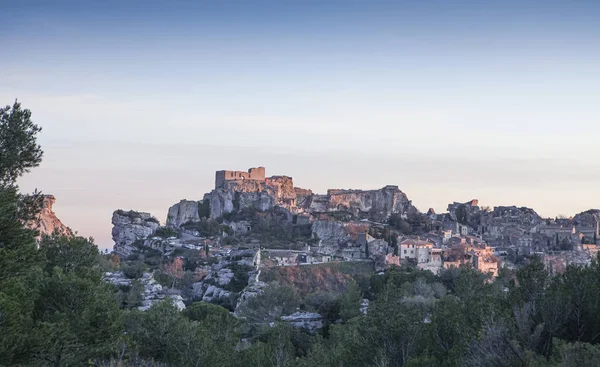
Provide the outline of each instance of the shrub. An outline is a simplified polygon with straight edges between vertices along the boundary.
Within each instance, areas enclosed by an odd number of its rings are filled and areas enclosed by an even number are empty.
[[[155,232],[155,236],[161,237],[163,238],[176,237],[180,234],[179,233],[176,229],[169,227],[159,227]]]
[[[147,265],[142,262],[136,261],[138,262],[131,263],[124,266],[122,266],[122,270],[125,276],[131,279],[137,279],[141,278],[144,272],[148,270]]]

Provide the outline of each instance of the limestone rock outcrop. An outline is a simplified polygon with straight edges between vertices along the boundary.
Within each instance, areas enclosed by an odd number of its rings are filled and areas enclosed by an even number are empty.
[[[320,314],[316,313],[304,312],[296,312],[288,316],[282,316],[281,320],[288,323],[293,327],[306,330],[311,333],[315,332],[319,329],[323,328],[323,324],[322,322],[323,318]]]
[[[286,176],[275,176],[269,178],[264,181],[250,180],[239,180],[225,181],[217,188],[204,197],[210,202],[211,217],[217,218],[229,213],[238,211],[247,208],[252,208],[261,211],[266,211],[271,209],[276,205],[282,206],[288,208],[295,206],[295,200],[296,196],[291,178]]]
[[[73,234],[70,228],[63,224],[53,211],[53,206],[56,200],[56,198],[52,195],[44,195],[42,208],[38,216],[37,220],[29,224],[29,228],[35,229],[39,231],[38,240],[43,235],[51,235],[54,233],[70,236]]]
[[[374,220],[385,220],[393,213],[408,214],[418,212],[406,195],[397,186],[389,185],[381,189],[375,190],[351,190],[329,189],[326,195],[313,195],[309,197],[303,196],[302,198],[303,210],[313,213],[318,213],[340,211],[346,211],[351,213],[357,218],[368,218]]]
[[[135,243],[138,241],[143,241],[153,234],[159,228],[160,224],[158,220],[149,213],[131,211],[117,210],[113,213],[112,220],[113,227],[112,232],[112,238],[115,243],[113,249],[116,254],[123,256],[129,256],[136,250]]]
[[[199,211],[199,201],[181,200],[180,202],[175,204],[169,208],[167,218],[166,225],[171,227],[178,228],[182,225],[189,222],[200,222]]]
[[[193,290],[192,297],[195,300],[201,300],[205,302],[229,302],[234,294],[238,294],[239,290],[231,289],[231,284],[234,280],[248,284],[253,284],[256,280],[257,269],[260,261],[260,252],[256,250],[237,250],[231,253],[231,257],[238,259],[233,261],[223,259],[218,263],[211,266],[206,277],[192,285]],[[242,274],[238,273],[237,276],[232,269],[235,267],[239,268],[241,266],[245,266],[249,271]]]
[[[337,221],[324,221],[320,220],[312,223],[312,230],[313,236],[316,236],[322,243],[329,244],[337,244],[348,238],[349,234],[344,223]]]
[[[295,214],[309,214],[339,212],[345,212],[357,219],[368,219],[378,221],[383,221],[393,214],[409,214],[418,212],[404,193],[396,186],[389,185],[377,190],[355,190],[331,189],[324,195],[315,194],[310,190],[294,187],[292,178],[288,176],[280,176],[264,177],[264,167],[250,169],[248,173],[239,171],[217,171],[215,189],[203,197],[210,203],[210,216],[215,218],[247,208],[263,211],[269,210],[276,206],[284,208]]]
[[[182,310],[186,308],[181,295],[169,293],[169,290],[160,285],[153,277],[152,273],[144,273],[138,281],[143,285],[143,290],[141,296],[141,304],[138,308],[139,310],[144,311],[150,308],[154,304],[168,297],[172,299],[173,304],[180,310]],[[121,272],[108,272],[103,275],[103,280],[119,287],[131,287],[133,283],[133,280],[128,278]]]

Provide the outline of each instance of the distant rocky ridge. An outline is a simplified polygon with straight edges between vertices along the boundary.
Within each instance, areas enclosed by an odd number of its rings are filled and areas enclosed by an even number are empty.
[[[44,195],[42,208],[38,216],[37,220],[29,224],[29,228],[35,229],[39,231],[38,240],[43,235],[50,235],[55,234],[71,236],[73,234],[70,228],[63,224],[53,211],[53,206],[57,199],[52,195]]]

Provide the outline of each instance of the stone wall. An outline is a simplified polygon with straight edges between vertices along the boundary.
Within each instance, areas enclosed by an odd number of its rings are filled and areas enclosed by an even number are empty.
[[[264,181],[266,177],[265,174],[265,167],[252,167],[247,172],[241,171],[234,171],[224,170],[216,171],[215,182],[215,188],[220,188],[225,181],[241,180],[245,180]]]

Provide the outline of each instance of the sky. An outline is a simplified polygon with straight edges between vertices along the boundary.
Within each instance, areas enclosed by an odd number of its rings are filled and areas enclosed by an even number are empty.
[[[513,205],[533,207],[543,216],[571,215],[600,205],[600,21],[600,2],[595,0],[411,1],[151,1],[23,1],[1,2],[3,19],[0,23],[0,104],[7,105],[18,99],[43,129],[38,139],[45,152],[43,163],[19,181],[22,192],[37,189],[56,196],[55,211],[61,220],[82,235],[93,237],[100,248],[111,248],[111,213],[118,208],[150,212],[164,223],[168,207],[182,199],[199,200],[214,187],[214,171],[221,169],[241,170],[265,165],[268,175],[291,175],[296,185],[322,194],[329,188],[377,189],[389,184],[398,185],[420,210],[445,211],[448,203],[478,198],[481,205]]]

